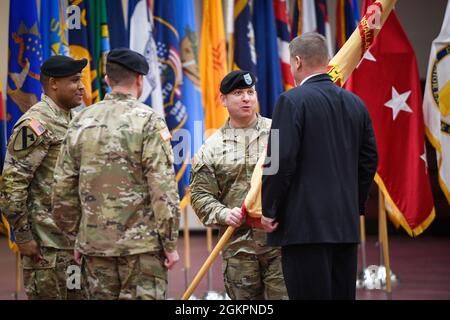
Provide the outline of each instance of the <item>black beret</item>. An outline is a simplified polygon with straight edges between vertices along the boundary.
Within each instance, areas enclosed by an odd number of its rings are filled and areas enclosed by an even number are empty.
[[[134,51],[127,48],[118,48],[111,50],[108,54],[107,58],[107,62],[117,63],[130,70],[142,75],[146,75],[149,70],[149,66],[146,58],[142,55]]]
[[[41,68],[41,73],[50,77],[56,77],[54,78],[63,77],[67,77],[81,72],[83,68],[87,65],[88,61],[84,58],[79,60],[76,60],[68,56],[56,55],[57,56],[52,56],[42,63]]]
[[[224,77],[221,83],[220,88],[220,92],[223,94],[227,94],[231,92],[236,89],[249,88],[255,85],[256,80],[253,74],[247,71],[241,70],[237,70],[229,73]]]

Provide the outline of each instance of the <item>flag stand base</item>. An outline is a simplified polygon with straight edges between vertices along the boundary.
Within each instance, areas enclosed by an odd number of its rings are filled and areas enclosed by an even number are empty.
[[[356,283],[356,287],[359,289],[375,290],[376,289],[386,289],[386,270],[385,266],[370,265],[370,266],[366,268],[358,274]],[[391,282],[394,286],[399,283],[399,279],[391,270]]]
[[[203,300],[225,300],[225,296],[218,292],[214,291],[207,291],[204,295],[202,299]]]

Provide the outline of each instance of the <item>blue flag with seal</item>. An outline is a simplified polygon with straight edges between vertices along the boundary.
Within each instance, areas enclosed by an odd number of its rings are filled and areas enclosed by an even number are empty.
[[[65,31],[64,4],[62,0],[41,0],[40,11],[40,27],[43,50],[43,59],[44,61],[53,55],[68,55],[69,53],[67,40]]]
[[[196,24],[194,8],[192,0],[166,0],[156,2],[154,10],[154,26],[155,38],[160,65],[161,83],[165,113],[165,117],[168,127],[172,134],[172,145],[174,150],[176,175],[182,207],[184,208],[189,200],[188,193],[190,166],[190,161],[203,142],[204,122],[204,112],[202,104],[198,63],[198,37],[196,31]]]
[[[15,0],[10,2],[9,39],[9,55],[7,89],[7,137],[9,137],[16,122],[31,106],[39,101],[42,91],[40,81],[40,66],[43,60],[41,39],[38,20],[36,0]]]
[[[253,13],[253,21],[255,36],[255,45],[258,61],[256,68],[257,72],[256,75],[258,80],[256,84],[257,91],[260,110],[261,115],[271,118],[272,114],[277,98],[283,91],[283,82],[281,74],[281,70],[280,59],[278,51],[277,35],[276,22],[272,0],[259,0],[254,2]]]

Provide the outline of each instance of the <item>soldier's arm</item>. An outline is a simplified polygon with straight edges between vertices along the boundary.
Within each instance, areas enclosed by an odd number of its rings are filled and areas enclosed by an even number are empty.
[[[76,133],[70,126],[61,148],[56,165],[54,175],[54,186],[52,192],[52,204],[54,221],[68,239],[74,241],[78,232],[81,215],[81,207],[78,194],[79,170],[79,164],[78,159],[75,155],[75,151],[72,145],[72,136]]]
[[[146,177],[152,205],[156,220],[158,231],[164,250],[170,252],[176,250],[178,235],[180,216],[180,202],[173,164],[173,153],[170,141],[170,134],[164,121],[158,115],[154,114],[144,127],[143,152],[143,163],[144,173]]]
[[[224,225],[228,225],[225,220],[230,211],[231,210],[219,201],[219,195],[220,191],[214,171],[208,162],[204,153],[201,150],[199,153],[194,159],[190,176],[190,192],[191,204],[196,214],[205,226]]]
[[[35,172],[48,152],[49,144],[45,141],[48,133],[43,126],[38,127],[39,123],[34,120],[25,120],[14,129],[10,139],[4,165],[1,192],[1,207],[4,214],[13,229],[16,241],[19,244],[33,240],[30,221],[29,220],[27,207],[28,191]]]

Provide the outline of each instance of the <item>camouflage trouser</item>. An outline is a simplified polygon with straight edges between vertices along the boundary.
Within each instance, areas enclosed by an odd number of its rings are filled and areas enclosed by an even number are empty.
[[[226,293],[234,300],[255,300],[259,299],[278,300],[287,300],[288,296],[284,281],[281,264],[281,253],[280,249],[273,249],[267,253],[258,255],[243,253],[239,253],[232,257],[224,260],[222,264]]]
[[[108,300],[121,299],[131,299],[164,300],[165,296],[167,284],[167,270],[163,264],[163,256],[159,253],[144,253],[134,255],[118,257],[107,257],[83,256],[83,271],[88,282],[88,290],[90,295],[90,299]]]
[[[41,247],[41,253],[45,260],[38,263],[34,263],[27,257],[22,257],[23,274],[25,291],[29,299],[34,300],[40,299],[43,300],[76,300],[87,299],[85,284],[80,272],[78,272],[78,279],[74,286],[68,286],[68,276],[76,272],[81,270],[73,259],[73,250],[62,250],[58,249]]]

